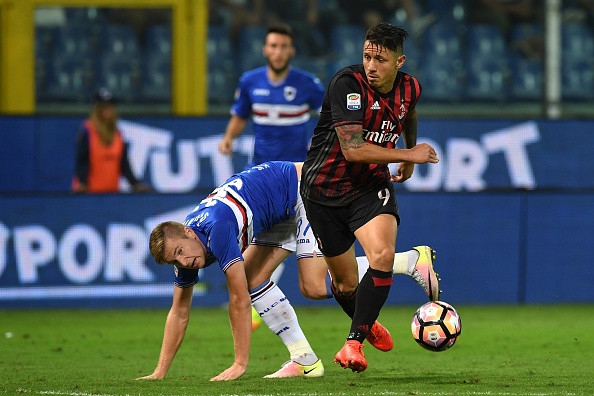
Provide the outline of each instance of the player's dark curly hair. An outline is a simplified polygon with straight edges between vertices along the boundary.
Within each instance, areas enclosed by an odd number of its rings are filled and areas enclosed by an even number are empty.
[[[404,40],[409,36],[408,32],[403,28],[384,22],[383,22],[369,29],[366,34],[365,40],[376,46],[383,47],[395,52],[403,51]]]
[[[286,24],[278,24],[274,25],[271,25],[267,27],[266,37],[267,35],[271,33],[276,33],[288,36],[293,40],[293,32],[290,26]]]

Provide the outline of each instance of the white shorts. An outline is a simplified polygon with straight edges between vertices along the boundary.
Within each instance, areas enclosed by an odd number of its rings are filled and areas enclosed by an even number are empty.
[[[253,238],[251,243],[255,245],[266,246],[279,247],[292,252],[296,252],[297,259],[312,257],[314,250],[318,256],[322,256],[310,226],[300,194],[299,193],[295,207],[296,214],[285,222],[277,224],[269,230],[263,231]]]

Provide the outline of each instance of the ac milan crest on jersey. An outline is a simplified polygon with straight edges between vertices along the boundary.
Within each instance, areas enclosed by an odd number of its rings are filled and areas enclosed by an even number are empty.
[[[402,103],[399,109],[398,118],[400,121],[403,118],[406,113],[406,109],[404,105],[404,100],[402,100]]]

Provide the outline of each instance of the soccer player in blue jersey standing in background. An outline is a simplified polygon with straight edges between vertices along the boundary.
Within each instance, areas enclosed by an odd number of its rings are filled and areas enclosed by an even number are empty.
[[[268,161],[303,161],[307,155],[310,139],[308,124],[311,110],[318,111],[321,106],[325,90],[318,78],[311,74],[293,67],[289,64],[295,53],[292,31],[287,25],[277,25],[268,27],[263,50],[267,65],[247,72],[242,75],[235,96],[235,102],[231,110],[232,115],[219,146],[221,153],[232,156],[233,142],[244,130],[251,115],[255,128],[254,156],[250,166]]]

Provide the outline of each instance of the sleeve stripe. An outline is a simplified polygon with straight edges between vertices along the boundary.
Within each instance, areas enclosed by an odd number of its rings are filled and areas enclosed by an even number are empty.
[[[232,265],[239,261],[241,261],[243,260],[239,257],[228,262],[222,269],[223,273],[224,272]]]

